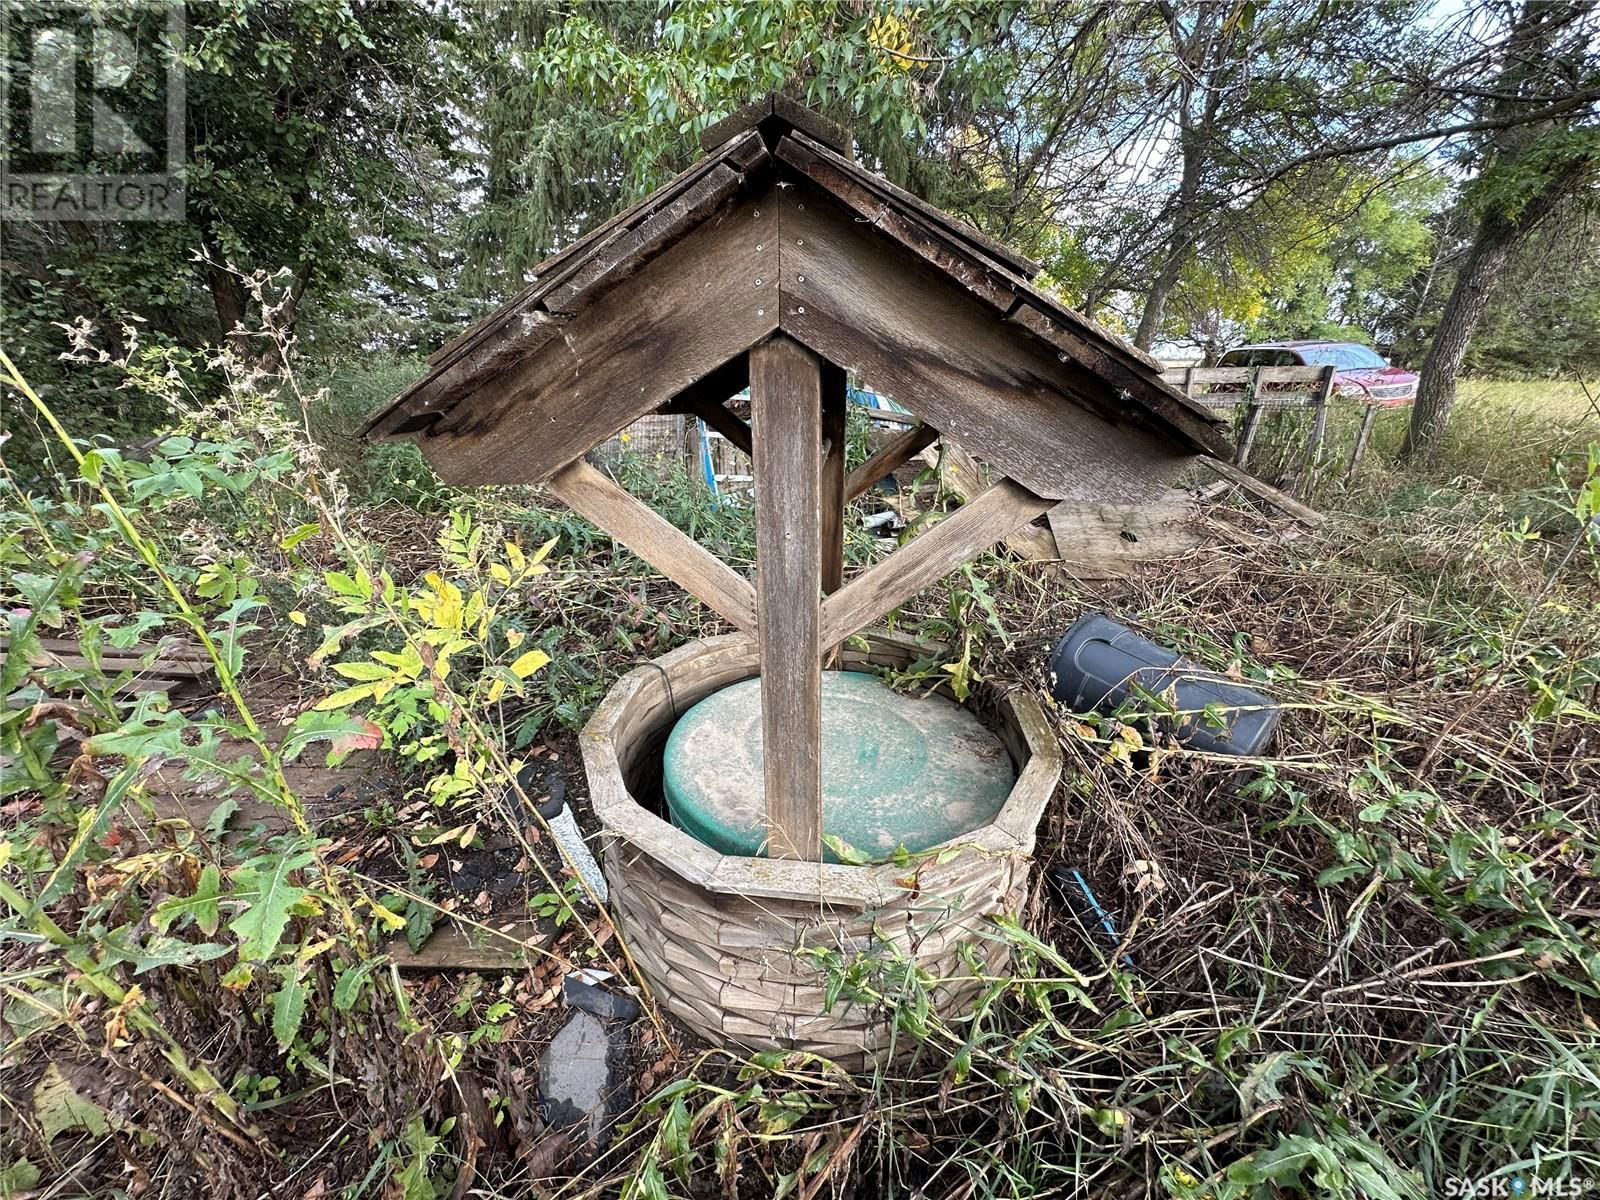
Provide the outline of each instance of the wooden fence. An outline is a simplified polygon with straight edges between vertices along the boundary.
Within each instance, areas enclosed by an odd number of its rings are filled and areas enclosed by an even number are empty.
[[[1301,477],[1309,478],[1316,464],[1326,435],[1328,406],[1335,398],[1334,384],[1337,368],[1330,366],[1188,367],[1164,371],[1163,378],[1209,408],[1224,410],[1242,408],[1246,411],[1238,434],[1235,464],[1246,466],[1263,416],[1266,412],[1293,409],[1311,409],[1314,415],[1302,462]],[[1371,430],[1380,405],[1370,400],[1366,405],[1352,452],[1344,473],[1345,480],[1353,476],[1369,442]]]

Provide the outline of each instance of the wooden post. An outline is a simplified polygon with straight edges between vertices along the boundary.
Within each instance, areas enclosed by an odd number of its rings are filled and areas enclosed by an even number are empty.
[[[762,698],[767,851],[771,858],[821,859],[821,657],[822,515],[821,500],[822,362],[807,349],[780,333],[750,351],[757,534],[757,608]]]
[[[1355,444],[1343,481],[1347,485],[1355,474],[1367,447],[1371,432],[1378,410],[1378,405],[1370,402],[1365,408]]]
[[[1314,398],[1315,410],[1313,424],[1306,451],[1301,483],[1296,490],[1303,496],[1313,483],[1326,430],[1328,405],[1333,391],[1336,367],[1329,365],[1324,368]]]
[[[821,592],[830,595],[843,585],[846,490],[847,375],[844,370],[829,363],[823,363],[821,378],[821,435],[824,443],[819,494],[821,527],[820,534],[822,561]]]
[[[1254,442],[1262,416],[1263,408],[1256,402],[1260,385],[1260,367],[1251,369],[1246,383],[1245,414],[1234,462],[1241,467],[1246,464]]]

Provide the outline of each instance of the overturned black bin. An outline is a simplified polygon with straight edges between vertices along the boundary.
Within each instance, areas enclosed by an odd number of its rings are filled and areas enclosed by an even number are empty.
[[[1173,690],[1177,712],[1171,732],[1182,745],[1201,751],[1249,756],[1261,753],[1273,736],[1281,714],[1277,705],[1266,696],[1180,658],[1178,654],[1152,642],[1099,612],[1082,616],[1059,641],[1048,664],[1053,697],[1075,712],[1112,711],[1138,689],[1159,696]]]

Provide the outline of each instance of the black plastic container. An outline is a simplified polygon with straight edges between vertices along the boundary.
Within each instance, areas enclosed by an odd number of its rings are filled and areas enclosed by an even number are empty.
[[[1052,695],[1070,710],[1111,712],[1138,689],[1157,695],[1175,694],[1177,715],[1158,720],[1183,745],[1201,751],[1249,756],[1261,753],[1271,740],[1282,713],[1269,697],[1181,659],[1176,653],[1151,642],[1103,614],[1095,613],[1079,618],[1058,643],[1049,662]]]

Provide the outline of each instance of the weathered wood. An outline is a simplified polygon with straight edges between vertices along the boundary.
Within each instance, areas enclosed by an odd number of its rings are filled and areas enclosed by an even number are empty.
[[[1246,491],[1271,504],[1305,524],[1314,527],[1326,523],[1327,517],[1280,490],[1272,487],[1249,473],[1232,464],[1213,458],[1202,458],[1203,464]]]
[[[947,518],[867,570],[822,604],[823,641],[830,645],[872,623],[910,597],[1047,510],[1053,503],[1014,481],[1004,478]]]
[[[714,154],[698,162],[657,190],[536,266],[533,280],[508,302],[429,356],[430,371],[413,385],[369,414],[362,425],[362,436],[377,440],[403,435],[429,425],[493,373],[529,355],[552,338],[562,321],[551,322],[538,308],[544,297],[565,283],[594,256],[598,256],[662,208],[668,207],[707,175],[722,167],[739,172],[745,188],[763,184],[771,159],[759,135],[752,131],[729,142]]]
[[[454,484],[537,482],[644,415],[660,407],[773,331],[779,318],[777,217],[771,205],[743,200],[724,214],[705,222],[643,267],[625,287],[607,289],[556,339],[523,362],[493,378],[427,431],[422,447],[443,478]]]
[[[1253,446],[1262,416],[1263,408],[1259,403],[1255,403],[1261,387],[1260,373],[1256,372],[1252,374],[1246,385],[1244,401],[1246,408],[1237,448],[1233,461],[1243,468],[1247,462]]]
[[[177,679],[209,677],[215,666],[201,646],[169,640],[158,644],[138,644],[124,649],[102,644],[98,653],[99,668],[109,676],[131,671],[135,674]],[[89,669],[93,666],[81,643],[75,639],[44,638],[39,643],[41,661],[30,664],[42,669],[64,668]],[[8,635],[0,635],[0,653],[9,653],[10,641]]]
[[[920,218],[957,243],[998,264],[1024,280],[1032,280],[1042,268],[1036,262],[964,221],[939,209],[880,175],[874,174],[852,161],[843,161],[830,153],[828,147],[818,145],[802,131],[794,137],[791,152],[797,149],[807,151],[847,176],[855,183],[876,193],[884,199]]]
[[[577,459],[553,475],[546,486],[571,507],[742,630],[753,632],[756,628],[756,594],[748,581],[584,460]]]
[[[1053,507],[1047,514],[1056,549],[1065,568],[1082,578],[1115,578],[1129,574],[1138,562],[1174,558],[1189,553],[1199,546],[1203,538],[1190,523],[1197,513],[1186,492],[1177,491],[1155,503],[1143,505],[1081,505],[1066,503]]]
[[[768,854],[775,858],[821,859],[821,787],[820,783],[821,679],[820,598],[822,565],[820,494],[822,391],[822,365],[814,354],[789,338],[778,335],[749,352],[755,449],[758,592],[764,773]]]
[[[819,500],[821,521],[820,540],[822,559],[821,590],[824,595],[837,591],[843,584],[845,527],[845,509],[848,501],[846,480],[847,422],[847,377],[844,371],[828,363],[823,363],[821,382],[823,455],[819,485]]]
[[[731,140],[716,152],[692,164],[655,191],[647,195],[553,253],[534,268],[528,284],[493,313],[428,355],[429,365],[437,365],[459,355],[477,341],[524,312],[557,283],[568,276],[586,256],[615,237],[622,230],[666,204],[720,164],[727,163],[747,174],[771,158],[759,135],[751,132]]]
[[[403,936],[396,937],[387,945],[386,952],[399,970],[433,971],[457,969],[462,970],[521,971],[543,959],[556,939],[553,923],[529,919],[510,922],[510,928],[467,926],[447,917],[414,952]]]
[[[922,452],[922,459],[939,468],[940,486],[965,502],[969,502],[984,491],[990,483],[981,465],[954,440],[942,436],[936,458],[930,450]],[[1029,523],[1014,530],[1002,540],[1007,549],[1026,561],[1056,562],[1059,557],[1052,533],[1047,524]]]
[[[844,486],[844,498],[847,503],[858,498],[922,451],[939,439],[939,431],[924,423],[909,428],[884,445],[864,463],[851,472]]]
[[[1038,495],[1059,499],[1134,501],[1160,493],[1190,456],[1167,436],[1114,424],[1087,408],[1127,410],[1110,386],[1080,368],[1076,375],[1035,339],[1007,336],[1005,322],[947,278],[918,266],[824,196],[809,189],[792,189],[773,200],[783,213],[783,329],[831,361],[852,370],[944,434],[954,437]]]
[[[868,185],[860,172],[813,144],[809,145],[794,137],[785,137],[777,146],[776,155],[850,208],[858,217],[943,274],[960,283],[978,299],[1005,314],[1016,300],[1011,277],[989,258],[964,252],[932,225],[905,211]]]
[[[764,96],[738,109],[707,127],[700,135],[701,146],[708,151],[713,151],[732,138],[746,131],[769,131],[768,140],[775,140],[784,133],[797,129],[845,156],[853,157],[853,139],[849,131],[780,92],[770,92]]]
[[[1325,437],[1329,404],[1335,387],[1336,369],[1332,364],[1321,368],[1322,375],[1313,398],[1314,414],[1313,422],[1304,456],[1303,485],[1309,489],[1313,482],[1320,462],[1322,445]]]
[[[1344,482],[1348,483],[1354,476],[1365,453],[1379,408],[1378,404],[1368,404],[1364,410],[1356,441],[1344,476]]]
[[[1085,332],[1047,313],[1036,300],[1019,305],[1008,318],[1050,345],[1064,356],[1138,401],[1149,412],[1198,449],[1211,454],[1226,453],[1229,445],[1216,420],[1144,363],[1130,362],[1122,347],[1108,340],[1103,331]]]
[[[753,453],[752,432],[750,427],[727,407],[726,403],[713,401],[708,396],[691,391],[682,395],[672,403],[671,409],[697,417],[748,456]]]
[[[638,226],[606,246],[603,253],[588,257],[569,279],[547,292],[541,305],[552,314],[572,315],[585,305],[587,294],[623,281],[734,196],[744,184],[742,174],[720,163],[666,206],[653,213]]]

